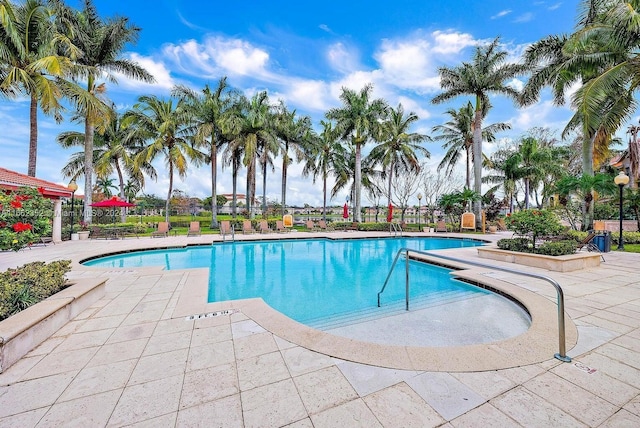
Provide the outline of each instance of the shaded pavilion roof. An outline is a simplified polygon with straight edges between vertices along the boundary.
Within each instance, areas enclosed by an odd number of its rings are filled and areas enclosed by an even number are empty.
[[[3,168],[0,167],[0,188],[8,190],[15,190],[21,187],[28,186],[26,187],[40,188],[43,195],[48,198],[58,198],[62,197],[69,198],[72,196],[71,190],[64,186],[51,182],[33,177]]]

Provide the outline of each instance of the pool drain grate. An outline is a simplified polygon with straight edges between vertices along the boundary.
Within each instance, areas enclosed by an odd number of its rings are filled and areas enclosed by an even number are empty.
[[[214,317],[226,315],[231,315],[237,313],[241,312],[240,311],[239,309],[228,309],[230,310],[219,311],[192,315],[185,317],[185,321],[189,321],[194,320]]]

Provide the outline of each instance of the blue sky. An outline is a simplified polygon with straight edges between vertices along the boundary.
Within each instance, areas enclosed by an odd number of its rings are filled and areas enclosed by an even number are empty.
[[[358,90],[368,83],[374,84],[374,96],[384,98],[394,107],[401,101],[407,111],[415,111],[421,119],[414,130],[429,134],[431,127],[447,120],[443,112],[448,108],[459,108],[469,100],[464,96],[446,104],[434,105],[430,101],[439,91],[437,68],[443,65],[454,66],[469,60],[475,46],[500,36],[504,47],[516,61],[527,45],[547,35],[572,32],[579,0],[518,2],[489,0],[485,1],[336,1],[309,2],[249,0],[239,3],[213,1],[143,0],[94,0],[101,17],[124,15],[142,29],[138,43],[127,48],[126,55],[147,68],[158,80],[154,86],[119,78],[119,85],[108,84],[107,96],[123,111],[132,106],[138,96],[152,94],[168,97],[173,84],[184,84],[198,90],[226,75],[230,84],[250,96],[258,90],[267,89],[273,104],[282,98],[290,108],[311,116],[316,127],[327,109],[339,105],[338,97],[343,86]],[[571,114],[568,109],[554,107],[545,93],[539,103],[520,110],[509,100],[497,97],[491,99],[494,106],[485,123],[509,122],[513,129],[500,135],[504,139],[515,139],[534,126],[544,126],[560,131]],[[26,173],[28,153],[28,99],[15,101],[0,100],[0,146],[4,148],[0,166]],[[40,114],[37,177],[63,184],[67,182],[59,172],[72,152],[58,147],[55,142],[56,134],[78,127],[68,121],[58,124]],[[311,186],[311,178],[301,178],[301,166],[292,166],[289,173],[287,201],[292,204],[322,205],[321,182]],[[210,195],[208,167],[191,170],[187,179],[174,186],[197,198]],[[158,162],[159,177],[157,182],[148,182],[145,192],[164,196],[167,188],[167,178]],[[280,168],[269,174],[268,199],[280,200]],[[230,170],[220,171],[218,193],[231,193]],[[427,143],[434,171],[444,152],[437,143]],[[339,197],[332,203],[341,204],[345,197]],[[519,87],[523,81],[517,80],[511,83]],[[257,192],[263,194],[259,178]],[[485,145],[486,153],[495,148]]]

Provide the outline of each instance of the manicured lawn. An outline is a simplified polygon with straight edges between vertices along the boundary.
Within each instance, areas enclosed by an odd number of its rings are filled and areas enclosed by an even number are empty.
[[[640,244],[625,244],[624,247],[625,252],[627,252],[640,253]]]

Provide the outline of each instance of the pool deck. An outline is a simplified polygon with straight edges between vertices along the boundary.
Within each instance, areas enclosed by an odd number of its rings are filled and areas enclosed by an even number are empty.
[[[519,266],[524,271],[546,275],[558,281],[565,291],[566,309],[577,332],[566,352],[574,361],[565,364],[553,358],[553,350],[539,356],[535,340],[519,340],[512,350],[524,352],[534,363],[511,353],[508,347],[494,346],[495,354],[449,348],[415,350],[384,348],[377,354],[356,341],[340,339],[300,326],[291,329],[291,323],[256,299],[213,305],[198,300],[207,270],[165,271],[158,269],[102,269],[81,267],[76,261],[106,252],[210,243],[221,239],[217,234],[197,237],[142,238],[113,241],[77,241],[0,254],[0,270],[32,261],[70,259],[75,262],[69,278],[97,277],[108,278],[105,296],[0,375],[0,427],[63,426],[108,426],[359,427],[580,426],[597,427],[640,426],[640,254],[610,252],[600,267],[563,273]],[[515,284],[547,303],[556,301],[552,286],[503,272],[475,271],[510,288]],[[332,237],[374,237],[376,233],[352,232],[314,233],[296,232],[285,234],[236,236],[241,239]],[[237,313],[187,321],[184,315],[202,313],[216,307],[240,309]],[[448,255],[482,262],[474,248],[444,250]],[[557,346],[557,332],[542,331],[551,346]],[[472,236],[494,241],[511,233]],[[421,236],[459,236],[454,234],[413,234]],[[513,263],[488,262],[513,269]],[[493,368],[497,361],[507,368]]]

